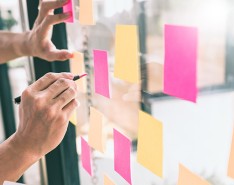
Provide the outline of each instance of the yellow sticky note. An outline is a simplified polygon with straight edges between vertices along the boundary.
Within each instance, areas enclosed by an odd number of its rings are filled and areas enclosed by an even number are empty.
[[[116,34],[115,53],[115,57],[114,76],[116,77],[129,82],[132,83],[139,83],[140,78],[139,63],[139,50],[138,31],[138,27],[134,25],[117,25],[116,30]]]
[[[95,23],[94,19],[93,6],[93,0],[80,0],[79,3],[80,1],[80,5],[79,20],[80,24],[85,25],[94,25]]]
[[[161,122],[155,119],[151,116],[145,112],[139,111],[139,121],[138,138],[137,157],[137,161],[146,168],[148,169],[158,176],[161,177],[163,176],[163,126]]]
[[[90,126],[88,136],[88,142],[89,144],[92,148],[104,153],[105,147],[105,136],[103,132],[104,121],[104,117],[103,114],[94,108],[92,107],[90,107]]]
[[[233,133],[232,142],[230,155],[228,169],[228,176],[232,178],[234,178],[234,130]]]
[[[193,173],[188,169],[182,165],[180,163],[179,170],[179,175],[178,184],[176,185],[212,185],[209,183],[205,180]]]
[[[113,181],[106,175],[104,175],[104,185],[115,185]]]
[[[81,75],[85,73],[84,57],[83,53],[78,52],[74,52],[73,55],[74,55],[72,59],[70,64],[70,68],[71,72],[75,75]],[[81,78],[83,79],[76,80],[76,83],[79,91],[83,93],[86,93],[87,92],[87,88],[85,87],[87,87],[86,80],[85,78]]]
[[[70,122],[76,126],[77,124],[77,114],[76,109],[72,114],[69,120]]]

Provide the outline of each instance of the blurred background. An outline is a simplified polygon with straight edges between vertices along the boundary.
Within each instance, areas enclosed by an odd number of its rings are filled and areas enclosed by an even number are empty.
[[[230,0],[105,0],[94,0],[94,10],[96,25],[92,26],[81,26],[77,20],[74,24],[67,24],[65,29],[69,50],[84,52],[85,58],[84,62],[85,70],[89,75],[86,90],[78,95],[81,105],[77,110],[77,117],[79,125],[75,128],[76,132],[76,143],[78,157],[80,153],[80,136],[87,137],[89,126],[89,106],[93,106],[103,113],[105,117],[105,130],[107,134],[107,150],[104,154],[94,151],[92,157],[94,170],[94,174],[92,178],[83,170],[79,161],[79,173],[74,175],[78,177],[80,185],[103,185],[103,173],[107,173],[116,183],[123,185],[127,184],[113,169],[113,146],[112,131],[113,127],[117,128],[126,135],[132,139],[132,179],[134,185],[177,185],[178,173],[178,164],[182,163],[195,173],[206,179],[213,185],[234,185],[234,180],[227,177],[227,169],[231,143],[234,119],[234,2]],[[164,41],[164,24],[192,26],[198,27],[199,33],[198,64],[198,78],[199,94],[197,104],[192,103],[170,97],[162,93],[163,87]],[[159,178],[137,163],[136,158],[138,119],[138,109],[144,110],[163,123],[164,131],[164,179]],[[115,78],[113,72],[115,48],[115,28],[116,24],[135,24],[139,26],[141,78],[141,84],[131,84]],[[0,84],[7,79],[12,98],[18,96],[26,87],[35,80],[35,73],[43,69],[33,65],[33,58],[20,58],[0,67]],[[9,0],[0,2],[0,29],[16,32],[21,32],[29,29],[28,22],[28,10],[26,1]],[[107,99],[94,93],[93,58],[92,49],[99,49],[108,51],[109,57],[111,99]],[[29,185],[54,185],[50,180],[55,173],[53,167],[49,166],[48,160],[53,160],[48,158],[35,164],[27,171],[22,179]],[[4,92],[0,91],[1,102],[0,121],[0,142],[4,141],[10,133],[5,131],[10,122],[18,126],[18,111],[16,106],[4,98]],[[79,12],[79,0],[74,0],[77,19]],[[64,158],[65,162],[71,163],[72,158]],[[9,111],[13,113],[10,118],[6,118]],[[77,184],[70,182],[65,185]],[[60,40],[54,36],[54,40]],[[62,165],[61,171],[65,170]]]

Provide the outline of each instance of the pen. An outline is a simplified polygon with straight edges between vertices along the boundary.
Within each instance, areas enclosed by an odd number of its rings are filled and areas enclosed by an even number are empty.
[[[87,76],[87,74],[81,74],[83,75],[78,75],[74,76],[73,81],[75,81],[83,77]],[[20,96],[16,98],[15,97],[14,102],[16,104],[20,104],[21,100],[21,96]]]

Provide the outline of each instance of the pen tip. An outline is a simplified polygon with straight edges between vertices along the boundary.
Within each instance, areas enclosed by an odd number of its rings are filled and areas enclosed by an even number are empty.
[[[80,78],[87,76],[87,73],[80,75]]]

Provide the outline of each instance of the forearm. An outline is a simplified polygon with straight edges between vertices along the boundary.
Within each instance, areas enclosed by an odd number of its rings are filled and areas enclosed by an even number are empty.
[[[0,64],[4,63],[13,59],[24,56],[30,56],[29,49],[27,36],[28,32],[22,33],[13,33],[0,31]]]
[[[29,168],[32,164],[36,162],[39,158],[33,155],[31,155],[18,139],[17,140],[15,134],[8,139],[3,143],[0,146],[0,185],[1,183],[2,185],[5,180],[12,181],[17,181],[21,175],[25,172],[25,170]]]

